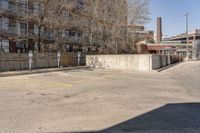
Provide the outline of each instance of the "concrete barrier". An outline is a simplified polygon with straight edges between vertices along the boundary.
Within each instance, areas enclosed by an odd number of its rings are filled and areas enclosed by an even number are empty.
[[[117,70],[136,71],[147,71],[156,70],[166,66],[169,65],[169,57],[165,55],[152,55],[148,54],[142,55],[135,55],[131,54],[129,55],[86,55],[86,65],[92,67],[92,68],[103,69],[113,69]],[[170,56],[170,65],[179,61],[177,57],[176,59],[176,56]]]

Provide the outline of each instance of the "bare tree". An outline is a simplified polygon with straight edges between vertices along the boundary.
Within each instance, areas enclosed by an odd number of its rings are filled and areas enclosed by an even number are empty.
[[[88,35],[90,46],[96,46],[99,52],[102,53],[116,53],[118,48],[118,44],[119,40],[123,40],[121,32],[124,27],[126,27],[127,21],[127,15],[126,0],[94,0],[90,6],[92,6],[92,8],[87,8],[85,9],[89,9],[89,19],[86,20],[88,20],[87,25],[85,28],[89,30]]]
[[[111,13],[113,14],[108,15],[113,17],[112,26],[112,43],[111,43],[113,46],[115,50],[115,54],[116,52],[117,54],[122,47],[120,49],[120,44],[121,46],[126,43],[126,35],[127,19],[127,5],[126,0],[114,0],[111,4],[110,2],[112,9],[111,7],[112,12]]]
[[[53,49],[62,50],[62,45],[70,41],[69,38],[68,31],[70,27],[72,24],[71,25],[69,18],[70,20],[70,11],[71,11],[73,7],[73,3],[71,1],[67,1],[57,0],[52,2],[54,10],[53,8],[52,12],[51,19],[49,27],[51,30],[50,34],[51,33],[52,34],[53,42],[51,45],[55,48]],[[52,49],[51,47],[50,49]]]
[[[149,0],[128,0],[128,20],[129,24],[143,24],[149,21],[150,20],[149,15],[150,15],[149,6]]]
[[[149,14],[150,16],[149,7],[149,0],[128,0],[127,6],[128,14],[128,25],[142,25],[150,21]],[[141,36],[130,34],[128,32],[127,37],[127,42],[125,51],[129,53],[136,53],[136,43],[137,43],[142,40],[146,38],[147,37],[141,38]],[[129,31],[128,27],[127,30],[128,31]]]
[[[147,0],[85,0],[84,5],[77,5],[77,1],[75,0],[28,0],[30,4],[28,14],[23,18],[28,22],[34,24],[34,31],[32,31],[33,37],[33,41],[36,47],[36,50],[40,52],[42,50],[42,46],[50,49],[61,50],[63,44],[68,43],[72,41],[68,34],[71,29],[81,34],[82,39],[82,43],[88,43],[90,51],[93,51],[93,47],[97,48],[99,53],[121,53],[129,51],[130,47],[129,45],[130,39],[127,33],[128,29],[127,23],[143,23],[149,20],[148,4]]]
[[[64,43],[69,40],[68,36],[67,36],[66,32],[69,28],[70,24],[69,23],[69,13],[72,9],[75,3],[71,0],[65,0],[67,1],[59,0],[29,0],[29,5],[32,5],[31,11],[29,8],[28,14],[24,17],[28,22],[32,22],[34,26],[33,28],[34,30],[32,33],[35,47],[37,52],[41,52],[45,48],[51,50],[55,49],[56,50],[61,49],[61,44]]]
[[[89,34],[88,32],[90,46],[97,46],[98,52],[101,53],[133,53],[134,51],[135,43],[141,39],[141,38],[135,36],[131,38],[128,35],[128,22],[134,23],[143,24],[149,20],[149,15],[148,0],[97,0],[93,0],[93,5],[92,3],[93,8],[89,8],[89,13],[90,15],[87,24],[85,28],[88,29],[84,31],[87,31],[89,28]]]

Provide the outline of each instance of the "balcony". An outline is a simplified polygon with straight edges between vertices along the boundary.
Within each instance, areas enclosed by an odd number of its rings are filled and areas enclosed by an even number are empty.
[[[29,10],[31,11],[28,10],[28,9],[14,5],[10,4],[6,5],[4,4],[0,4],[0,8],[1,14],[7,15],[18,16],[18,17],[21,16],[22,17],[27,15],[29,13],[34,11]]]
[[[70,36],[69,39],[70,42],[75,43],[82,43],[83,40],[82,37]]]
[[[83,0],[73,0],[75,1],[71,1],[71,6],[74,11],[78,11],[84,9],[84,5],[85,7],[84,2]]]
[[[10,27],[6,28],[0,28],[0,33],[5,36],[16,36],[17,34],[17,28],[15,27]]]
[[[20,31],[20,37],[27,37],[28,36],[28,32],[26,28],[21,28]]]
[[[8,30],[7,34],[8,33],[10,35],[17,35],[17,28],[15,27],[9,27]]]

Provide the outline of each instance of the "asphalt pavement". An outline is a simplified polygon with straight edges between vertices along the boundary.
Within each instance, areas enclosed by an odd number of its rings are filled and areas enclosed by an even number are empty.
[[[30,75],[26,75],[6,77],[0,77],[0,133],[83,133],[87,132],[120,133],[200,133],[200,62],[185,62],[163,71],[159,73],[155,72],[128,72],[112,70],[82,70],[62,71]]]

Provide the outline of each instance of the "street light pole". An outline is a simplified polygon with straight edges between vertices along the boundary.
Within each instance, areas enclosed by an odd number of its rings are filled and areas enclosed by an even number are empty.
[[[189,35],[189,25],[188,18],[190,13],[186,13],[185,15],[186,19],[186,43],[187,47],[185,48],[187,48],[186,57],[187,62],[189,59],[189,45],[188,47],[189,43],[188,44],[189,40],[189,37],[188,39]]]

